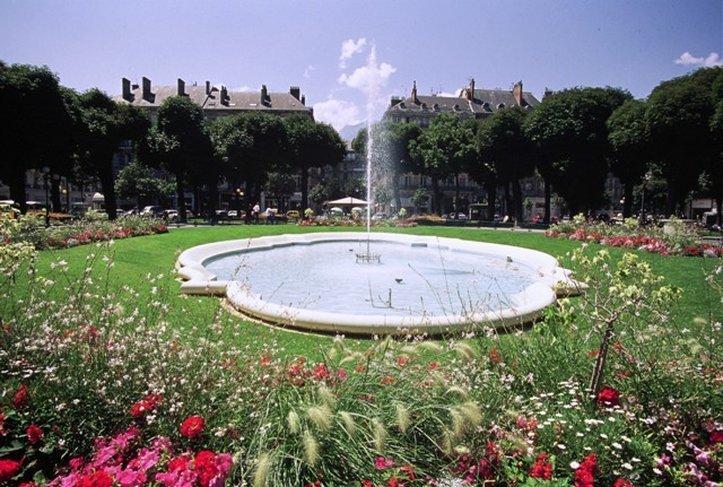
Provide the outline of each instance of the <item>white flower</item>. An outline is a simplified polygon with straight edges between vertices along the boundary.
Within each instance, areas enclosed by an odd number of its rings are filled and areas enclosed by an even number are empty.
[[[569,463],[571,470],[577,470],[580,466],[580,465],[577,461],[573,461]]]

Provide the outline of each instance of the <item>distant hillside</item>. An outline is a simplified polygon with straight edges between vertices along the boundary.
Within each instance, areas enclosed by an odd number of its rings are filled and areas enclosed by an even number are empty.
[[[354,139],[359,131],[360,130],[366,127],[366,122],[364,121],[358,124],[347,126],[342,129],[339,133],[342,139],[346,141],[350,141]]]

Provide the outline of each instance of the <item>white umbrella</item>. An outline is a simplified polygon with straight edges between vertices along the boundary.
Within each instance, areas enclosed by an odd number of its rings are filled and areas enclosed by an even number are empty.
[[[346,206],[352,206],[367,205],[368,203],[367,201],[349,196],[336,200],[326,202],[327,205]]]

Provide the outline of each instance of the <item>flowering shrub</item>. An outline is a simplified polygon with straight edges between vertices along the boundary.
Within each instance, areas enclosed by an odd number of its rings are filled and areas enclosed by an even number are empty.
[[[564,222],[551,226],[545,235],[555,238],[565,238],[585,242],[593,242],[608,246],[636,249],[662,255],[673,255],[715,257],[723,257],[723,247],[699,242],[697,233],[677,220],[673,219],[665,226],[670,230],[640,227],[635,219],[626,219],[623,225],[609,225],[602,223],[589,223],[579,215],[569,222]]]
[[[238,323],[225,313],[198,317],[198,329],[181,330],[168,321],[168,290],[157,277],[149,276],[149,292],[125,288],[109,294],[99,275],[112,275],[112,264],[98,243],[73,278],[63,276],[71,271],[63,260],[54,263],[53,280],[16,267],[0,268],[0,483],[60,486],[94,486],[347,485],[555,485],[700,485],[720,481],[723,456],[723,426],[721,422],[720,313],[717,307],[692,323],[677,323],[674,312],[679,294],[634,253],[613,262],[605,250],[591,255],[586,247],[571,257],[578,278],[591,285],[584,299],[563,301],[530,330],[501,335],[486,329],[444,341],[383,339],[353,344],[339,336],[312,357],[292,356],[274,343],[238,346]],[[593,394],[589,385],[590,373],[601,354],[601,334],[613,322],[601,388]],[[713,303],[720,303],[722,267],[708,277]],[[181,312],[193,314],[196,300],[183,299]],[[34,266],[32,251],[23,265]]]
[[[27,216],[16,219],[0,218],[0,240],[6,244],[28,244],[39,250],[64,248],[96,242],[153,234],[164,233],[168,231],[166,224],[159,220],[134,216],[122,217],[112,222],[105,219],[85,218],[67,224],[55,225],[46,228],[42,219]]]

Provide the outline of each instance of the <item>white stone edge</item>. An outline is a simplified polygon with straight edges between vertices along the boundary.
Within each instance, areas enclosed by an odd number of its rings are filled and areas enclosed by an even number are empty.
[[[507,257],[538,272],[541,278],[519,293],[510,296],[510,302],[520,303],[517,307],[494,311],[476,312],[467,315],[407,316],[386,317],[377,315],[361,315],[325,312],[284,306],[264,301],[238,281],[217,280],[216,276],[204,267],[204,263],[210,259],[241,251],[269,249],[294,245],[309,245],[320,242],[341,241],[366,241],[366,234],[359,232],[319,232],[259,237],[222,241],[196,246],[181,252],[176,263],[178,274],[186,281],[181,284],[181,293],[201,295],[225,295],[232,306],[241,312],[268,322],[317,331],[356,334],[438,334],[473,329],[481,324],[496,328],[514,327],[535,320],[557,297],[578,294],[585,290],[585,285],[571,278],[571,271],[562,268],[554,257],[539,251],[520,247],[444,237],[389,233],[372,233],[372,241],[394,242],[416,246],[440,247],[455,251],[463,251]]]

